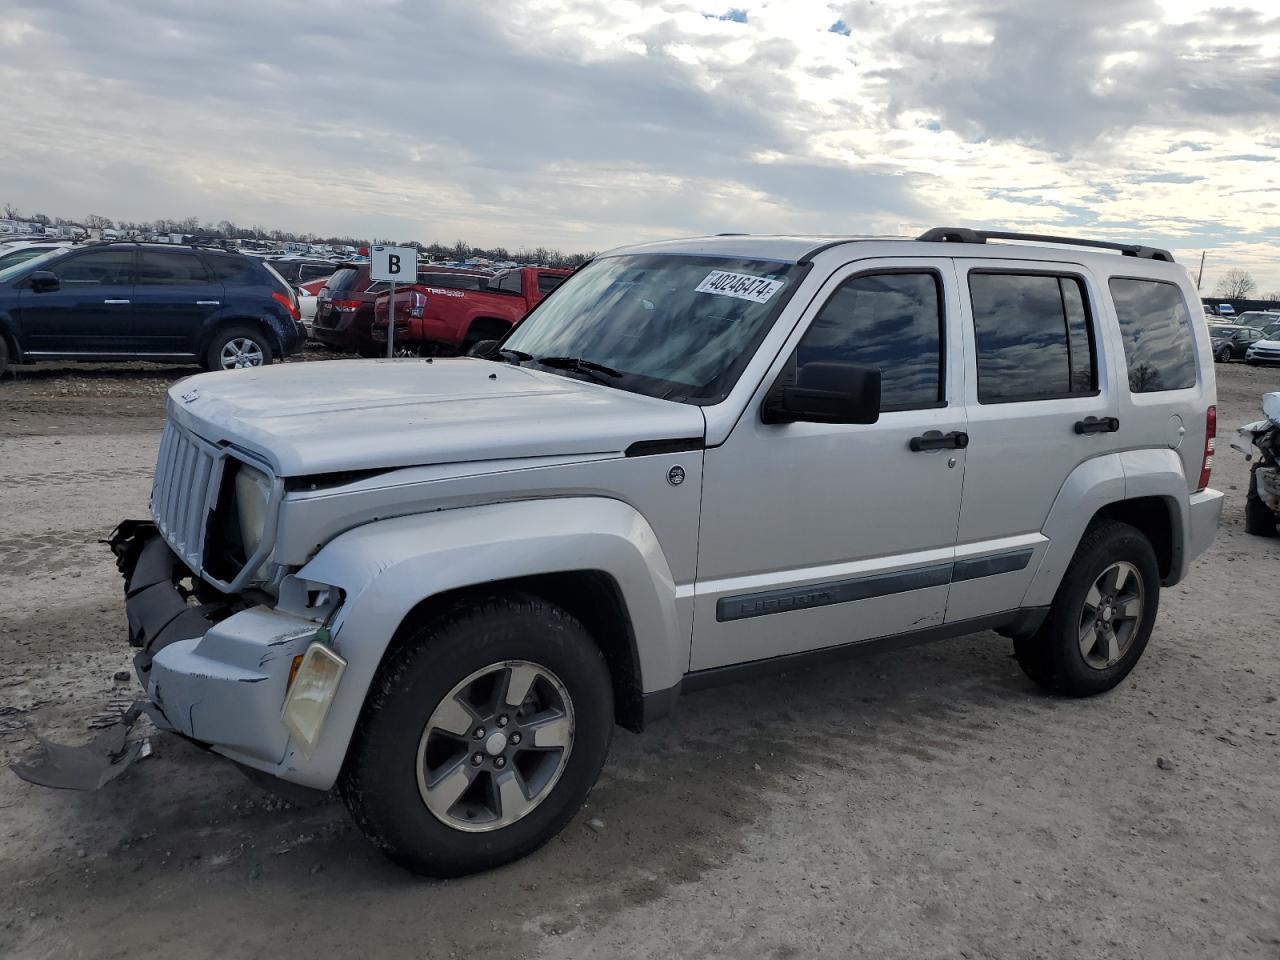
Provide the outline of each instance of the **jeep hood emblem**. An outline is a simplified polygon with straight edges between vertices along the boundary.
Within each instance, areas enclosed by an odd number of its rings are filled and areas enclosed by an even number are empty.
[[[198,388],[194,388],[181,395],[181,398],[184,403],[191,403],[198,399],[200,395]]]

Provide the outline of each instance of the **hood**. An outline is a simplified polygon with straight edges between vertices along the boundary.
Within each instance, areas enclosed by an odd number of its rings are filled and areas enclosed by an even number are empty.
[[[705,420],[699,407],[652,398],[543,371],[471,358],[438,360],[343,360],[291,363],[269,367],[202,374],[177,383],[169,390],[169,418],[209,441],[230,444],[260,456],[282,477],[345,471],[529,457],[621,453],[638,441],[704,437]]]

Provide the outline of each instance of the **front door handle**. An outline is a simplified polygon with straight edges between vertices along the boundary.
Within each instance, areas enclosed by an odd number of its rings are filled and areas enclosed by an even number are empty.
[[[921,452],[945,449],[963,449],[968,446],[969,438],[968,434],[962,431],[954,431],[944,434],[939,431],[927,431],[922,435],[911,438],[909,446],[913,452]]]
[[[220,300],[195,300],[196,305],[220,305]]]
[[[1113,432],[1117,432],[1119,428],[1119,419],[1114,417],[1101,417],[1088,416],[1083,420],[1075,422],[1074,429],[1075,433],[1082,435],[1087,434]]]
[[[127,299],[107,299],[102,302],[108,305],[127,305],[131,303],[131,300]]]

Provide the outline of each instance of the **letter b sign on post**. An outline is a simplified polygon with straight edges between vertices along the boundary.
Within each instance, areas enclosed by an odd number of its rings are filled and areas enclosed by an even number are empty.
[[[417,278],[417,251],[413,248],[373,245],[370,250],[370,276],[373,281],[385,281],[390,284],[388,308],[387,355],[393,358],[395,329],[394,320],[396,287],[397,283],[414,283]]]

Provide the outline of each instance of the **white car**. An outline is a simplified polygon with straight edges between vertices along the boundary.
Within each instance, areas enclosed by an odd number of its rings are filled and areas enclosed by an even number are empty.
[[[328,277],[302,283],[295,287],[302,323],[310,337],[316,312],[319,292],[326,284]]]
[[[0,270],[9,267],[52,251],[73,245],[69,241],[24,240],[0,244]]]
[[[1272,364],[1280,364],[1280,339],[1263,339],[1254,342],[1246,351],[1245,360],[1249,365]]]

